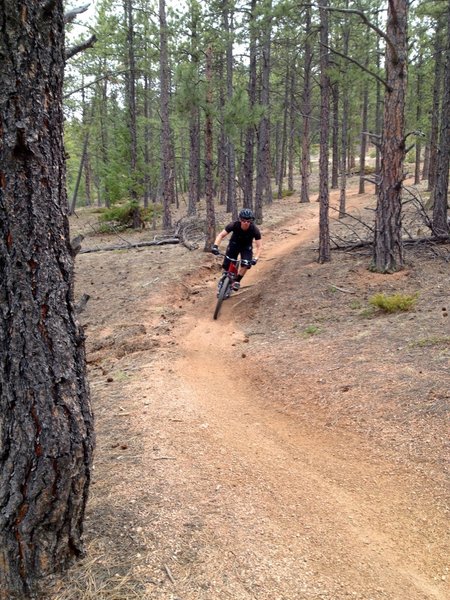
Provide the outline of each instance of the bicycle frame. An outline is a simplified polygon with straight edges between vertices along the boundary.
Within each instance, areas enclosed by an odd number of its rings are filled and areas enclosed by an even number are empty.
[[[242,262],[241,259],[234,259],[224,254],[219,255],[224,257],[230,261],[228,268],[222,275],[219,283],[219,287],[217,303],[214,313],[214,319],[217,319],[220,309],[223,300],[229,297],[231,293],[232,289],[232,284],[235,280]]]

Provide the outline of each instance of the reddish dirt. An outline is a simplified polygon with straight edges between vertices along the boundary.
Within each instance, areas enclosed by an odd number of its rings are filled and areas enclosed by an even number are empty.
[[[54,583],[49,597],[60,600],[86,598],[174,600],[349,600],[443,600],[450,597],[448,506],[448,428],[450,340],[448,317],[448,263],[444,259],[450,248],[439,248],[440,257],[421,247],[408,252],[406,270],[392,276],[369,273],[367,253],[334,253],[331,264],[317,265],[317,203],[302,206],[291,199],[283,201],[284,223],[275,223],[279,204],[269,211],[264,233],[263,260],[245,276],[243,289],[225,302],[218,320],[212,321],[218,268],[214,257],[178,246],[82,255],[78,257],[78,292],[93,295],[82,318],[87,333],[90,378],[97,425],[97,446],[92,490],[86,526],[87,558]],[[386,316],[369,310],[369,298],[379,292],[419,293],[415,310]],[[361,210],[373,200],[354,196],[349,203]]]

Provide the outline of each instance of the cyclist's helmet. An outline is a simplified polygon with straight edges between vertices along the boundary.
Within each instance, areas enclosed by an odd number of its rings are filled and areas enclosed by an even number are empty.
[[[239,213],[239,219],[249,220],[250,221],[254,221],[255,219],[254,213],[250,209],[246,208],[243,208]]]

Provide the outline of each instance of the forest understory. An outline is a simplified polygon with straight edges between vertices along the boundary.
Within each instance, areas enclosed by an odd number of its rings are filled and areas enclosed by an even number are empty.
[[[86,293],[92,296],[80,316],[87,338],[89,376],[96,419],[97,445],[85,534],[88,555],[62,578],[46,582],[50,600],[108,599],[189,600],[347,600],[443,600],[449,597],[448,416],[450,394],[449,265],[450,245],[406,247],[406,269],[390,276],[369,272],[370,249],[333,253],[330,264],[317,264],[317,202],[301,205],[295,195],[267,207],[263,228],[264,248],[262,261],[245,276],[243,290],[226,301],[217,322],[212,319],[219,266],[214,256],[178,245],[85,254],[77,256],[77,298]],[[388,315],[371,307],[369,299],[377,293],[418,295],[415,309]],[[362,221],[373,217],[373,196],[349,191],[349,210]],[[93,212],[82,211],[72,220],[72,235],[92,229]],[[91,235],[84,240],[84,248],[112,244],[117,238]],[[155,233],[148,229],[122,236],[130,241],[151,240]],[[340,239],[349,233],[346,225],[333,220],[332,233]]]

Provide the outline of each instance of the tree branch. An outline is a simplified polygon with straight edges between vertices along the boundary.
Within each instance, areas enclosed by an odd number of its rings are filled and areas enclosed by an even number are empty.
[[[393,55],[395,61],[399,60],[397,50],[395,46],[392,41],[386,33],[377,26],[372,23],[365,15],[363,12],[356,9],[351,9],[332,7],[326,7],[326,10],[344,13],[349,14],[355,14],[361,18],[364,23],[386,41],[390,48]]]
[[[332,48],[324,45],[328,50],[341,57],[356,65],[364,71],[375,78],[377,80],[391,93],[392,89],[386,81],[379,76],[368,69],[363,65],[354,59],[348,56],[343,54]]]
[[[76,8],[71,9],[71,10],[64,14],[64,21],[66,24],[72,22],[78,14],[80,14],[84,12],[89,8],[90,4],[86,4]],[[53,1],[55,0],[49,0],[50,1],[46,5],[50,5],[55,2]]]
[[[65,60],[68,60],[77,54],[91,47],[96,43],[97,39],[96,35],[92,35],[88,40],[78,45],[71,47],[73,48],[66,49],[65,56]]]

